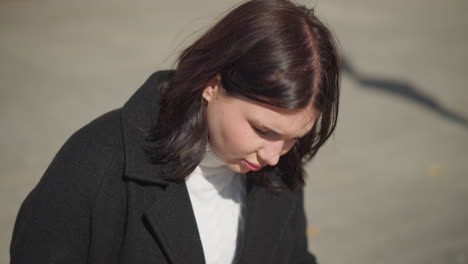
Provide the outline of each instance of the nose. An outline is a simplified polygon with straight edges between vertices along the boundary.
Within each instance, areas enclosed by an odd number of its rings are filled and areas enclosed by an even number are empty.
[[[284,146],[284,141],[280,140],[281,141],[270,142],[266,142],[264,145],[258,152],[259,159],[264,162],[271,166],[275,166],[278,162],[281,155],[282,150]]]

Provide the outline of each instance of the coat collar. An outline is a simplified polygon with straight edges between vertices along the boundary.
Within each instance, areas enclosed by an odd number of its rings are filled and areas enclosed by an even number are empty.
[[[242,264],[267,263],[275,263],[274,256],[278,250],[279,242],[286,231],[288,227],[288,222],[291,218],[296,208],[297,202],[293,192],[285,190],[280,193],[274,193],[264,188],[257,187],[254,185],[249,185],[250,190],[248,189],[245,201],[246,205],[245,212],[245,223],[244,232],[241,237],[242,241],[239,245],[239,254],[237,263]]]
[[[173,184],[169,179],[172,164],[154,164],[148,161],[142,147],[145,132],[158,122],[160,95],[158,85],[163,81],[169,79],[174,70],[167,70],[154,73],[125,104],[122,109],[122,126],[124,139],[125,157],[125,180],[131,180],[164,187],[164,192],[145,192],[145,199],[151,204],[146,209],[144,215],[149,224],[150,230],[161,244],[165,253],[172,263],[204,263],[203,251],[194,214],[186,186],[184,181]],[[244,230],[240,237],[237,263],[268,263],[274,261],[271,259],[285,227],[295,208],[295,203],[292,192],[287,190],[280,193],[273,193],[255,185],[248,181],[245,202],[245,215]]]
[[[160,99],[160,92],[159,85],[164,81],[169,79],[174,70],[167,70],[154,73],[149,78],[122,107],[122,124],[124,143],[125,166],[124,179],[143,183],[144,189],[140,194],[145,202],[143,216],[148,224],[149,232],[160,245],[169,261],[174,264],[185,263],[186,258],[191,259],[190,263],[199,264],[204,263],[203,251],[196,223],[187,189],[184,181],[178,182],[170,181],[168,177],[173,164],[154,164],[148,160],[142,148],[146,132],[158,122]]]
[[[125,104],[122,109],[122,125],[124,142],[125,162],[125,178],[138,181],[163,185],[166,185],[170,182],[163,175],[166,171],[164,164],[154,164],[149,162],[142,148],[144,141],[145,133],[157,123],[159,114],[160,92],[158,85],[163,81],[167,80],[174,71],[172,70],[166,70],[164,71],[159,71],[151,75],[148,79]]]

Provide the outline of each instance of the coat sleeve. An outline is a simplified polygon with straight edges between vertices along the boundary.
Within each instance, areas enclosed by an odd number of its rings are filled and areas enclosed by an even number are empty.
[[[294,249],[293,259],[295,259],[290,263],[305,264],[315,264],[317,263],[315,255],[308,251],[308,245],[306,233],[307,223],[304,208],[304,199],[303,188],[300,188],[298,196],[298,204],[293,221],[293,225],[295,228],[296,245]]]
[[[17,217],[10,247],[11,264],[35,263],[39,264],[44,263],[64,263],[71,264],[86,263],[90,238],[90,228],[93,205],[107,167],[111,164],[111,152],[102,143],[102,138],[99,134],[106,131],[98,132],[101,121],[94,121],[83,128],[74,133],[58,152],[37,185],[29,194],[22,204]]]

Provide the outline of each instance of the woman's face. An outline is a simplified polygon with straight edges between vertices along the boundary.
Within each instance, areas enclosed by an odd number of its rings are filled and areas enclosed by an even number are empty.
[[[280,156],[285,154],[293,147],[297,139],[305,135],[312,127],[316,118],[310,107],[298,110],[289,110],[272,106],[247,99],[229,96],[225,94],[223,89],[219,85],[219,77],[216,81],[212,82],[203,90],[203,97],[208,102],[207,109],[207,118],[210,144],[217,157],[224,161],[231,170],[241,173],[245,173],[251,170],[258,170],[267,165],[274,166],[278,163]]]

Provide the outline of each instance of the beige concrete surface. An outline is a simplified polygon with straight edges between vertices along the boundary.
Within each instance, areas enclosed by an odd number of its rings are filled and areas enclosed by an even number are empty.
[[[468,134],[467,48],[468,2],[458,0],[370,1],[321,0],[302,3],[316,6],[316,13],[330,25],[339,39],[347,64],[343,78],[341,111],[337,133],[307,168],[308,173],[306,209],[309,220],[309,247],[318,257],[321,263],[378,264],[392,263],[425,264],[468,264]],[[166,1],[54,0],[1,0],[0,5],[0,204],[0,263],[9,263],[8,251],[13,224],[21,202],[37,182],[59,148],[72,132],[102,113],[122,105],[125,101],[154,70],[169,68],[178,52],[219,17],[228,8],[238,2],[233,0]]]

